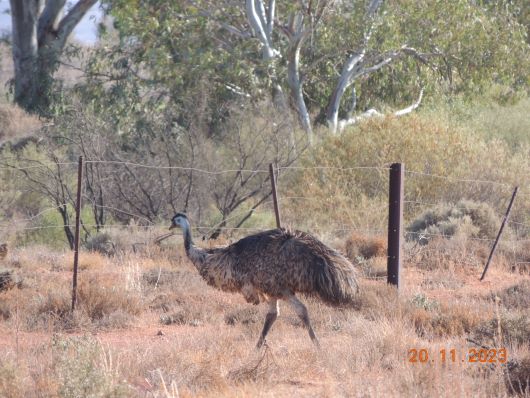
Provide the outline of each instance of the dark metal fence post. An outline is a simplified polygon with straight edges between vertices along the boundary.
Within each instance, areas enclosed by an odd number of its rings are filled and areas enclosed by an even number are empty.
[[[280,213],[277,196],[276,184],[276,180],[273,165],[271,162],[269,165],[270,180],[271,182],[273,201],[277,228],[281,228],[281,220]]]
[[[75,224],[74,249],[73,279],[72,298],[72,304],[71,308],[72,312],[74,312],[77,299],[77,273],[78,269],[79,247],[80,225],[81,198],[82,188],[83,159],[83,156],[79,156],[78,169],[77,193],[76,204],[76,217]]]
[[[518,187],[515,187],[505,215],[495,241],[492,248],[480,280],[481,281],[484,279],[489,266],[499,241],[505,225],[508,219],[513,204],[518,191]]]
[[[404,165],[401,163],[393,163],[390,168],[389,191],[389,207],[388,240],[387,280],[387,282],[399,288],[400,283],[401,261],[401,249],[403,236],[402,232],[403,216],[404,180]]]

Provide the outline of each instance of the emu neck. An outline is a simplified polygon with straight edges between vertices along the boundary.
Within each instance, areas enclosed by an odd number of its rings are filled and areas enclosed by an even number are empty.
[[[182,226],[183,233],[184,237],[184,244],[187,257],[189,258],[196,268],[200,271],[203,266],[205,254],[204,250],[196,247],[193,242],[192,238],[189,224],[187,224]]]
[[[194,245],[192,238],[189,224],[187,224],[182,227],[184,238],[184,244],[186,252],[187,255],[190,256],[190,251]]]

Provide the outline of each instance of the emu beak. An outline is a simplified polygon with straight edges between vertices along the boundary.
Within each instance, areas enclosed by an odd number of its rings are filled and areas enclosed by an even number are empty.
[[[174,223],[172,223],[169,228],[169,230],[171,230],[177,227],[176,226]]]

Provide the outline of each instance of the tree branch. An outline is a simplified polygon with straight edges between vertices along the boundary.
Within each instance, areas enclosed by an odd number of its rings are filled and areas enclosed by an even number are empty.
[[[42,44],[44,40],[47,33],[51,33],[56,30],[63,12],[66,0],[48,0],[40,17],[38,21],[38,26],[37,30],[38,34],[38,42]]]
[[[340,120],[338,124],[338,130],[341,131],[346,127],[355,124],[361,120],[373,117],[381,117],[386,116],[375,109],[370,109],[361,114],[347,119]],[[423,96],[424,88],[423,90],[423,86],[420,90],[419,97],[414,103],[407,107],[397,111],[396,111],[391,114],[398,117],[410,113],[419,107],[421,103]]]
[[[54,44],[56,48],[60,49],[64,48],[66,41],[73,30],[91,7],[96,4],[97,0],[79,0],[75,5],[62,20],[61,20],[57,29],[57,38]]]
[[[396,116],[401,116],[410,113],[419,107],[421,103],[423,96],[424,88],[423,90],[423,86],[420,90],[419,96],[417,100],[411,105],[398,111],[394,112],[395,117]]]
[[[275,57],[280,53],[272,47],[272,35],[268,35],[266,29],[269,24],[263,19],[267,17],[264,13],[264,8],[261,0],[246,0],[246,10],[247,18],[252,29],[260,41],[264,48],[263,55],[264,59],[270,59]],[[274,11],[274,7],[269,9],[269,13]],[[271,20],[275,19],[272,14]]]

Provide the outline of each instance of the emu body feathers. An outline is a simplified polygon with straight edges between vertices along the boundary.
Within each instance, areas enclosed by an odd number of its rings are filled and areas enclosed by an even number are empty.
[[[352,265],[343,256],[310,235],[303,232],[283,229],[274,229],[246,237],[235,243],[224,248],[207,251],[204,259],[195,264],[203,278],[211,285],[227,291],[239,291],[246,285],[251,285],[256,291],[270,297],[281,298],[288,292],[317,296],[328,304],[337,305],[350,303],[358,289],[355,273]],[[247,299],[247,301],[257,304],[261,300]]]

